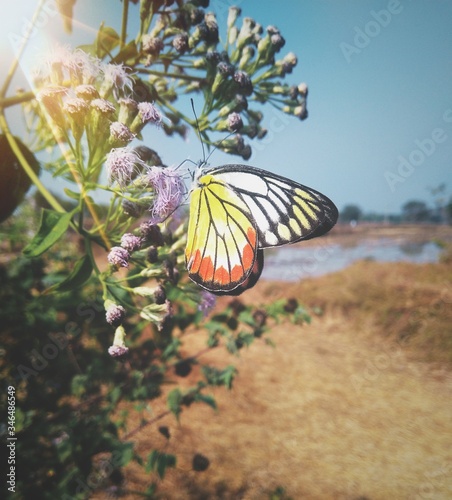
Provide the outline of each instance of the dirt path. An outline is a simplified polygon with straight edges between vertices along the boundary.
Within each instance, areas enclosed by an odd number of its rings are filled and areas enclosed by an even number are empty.
[[[293,499],[452,499],[452,380],[450,373],[429,371],[424,365],[408,360],[400,349],[375,343],[344,328],[343,316],[330,316],[302,328],[287,324],[271,337],[278,343],[275,349],[261,342],[242,354],[238,360],[219,352],[209,354],[210,360],[223,363],[234,361],[240,373],[232,392],[216,391],[219,413],[200,406],[191,408],[183,415],[179,428],[170,417],[165,423],[171,427],[173,445],[167,448],[186,456],[186,463],[178,463],[182,470],[170,472],[160,491],[167,499],[264,498],[280,484]],[[209,457],[211,467],[204,473],[187,472],[194,451]],[[152,432],[146,439],[147,445],[159,438]],[[200,334],[193,334],[192,347],[200,342]]]
[[[326,313],[321,317],[314,317],[311,325],[296,326],[286,322],[273,328],[270,336],[277,346],[273,348],[260,339],[237,358],[219,348],[203,356],[202,361],[222,367],[233,363],[240,372],[231,391],[212,389],[220,410],[216,412],[205,406],[195,405],[183,413],[179,425],[171,416],[159,423],[169,427],[172,436],[168,443],[155,428],[146,428],[136,438],[141,452],[156,448],[178,455],[178,469],[169,471],[159,490],[161,497],[170,500],[232,499],[265,500],[279,486],[284,488],[287,496],[272,499],[355,500],[452,500],[452,373],[448,355],[452,333],[451,264],[425,265],[361,263],[336,274],[292,285],[263,283],[248,292],[244,300],[249,303],[267,302],[282,296],[296,296],[303,303],[314,304],[321,300]],[[205,346],[205,333],[198,331],[183,337],[187,355],[198,352]],[[151,479],[137,470],[126,475],[126,488],[141,490]],[[211,466],[204,472],[193,472],[191,462],[194,452],[207,456]],[[400,345],[394,340],[403,334],[413,341]],[[163,409],[152,406],[156,415]],[[426,359],[440,360],[429,364]]]

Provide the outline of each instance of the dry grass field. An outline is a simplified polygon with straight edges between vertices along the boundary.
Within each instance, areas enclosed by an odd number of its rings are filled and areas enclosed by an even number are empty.
[[[437,264],[382,263],[362,261],[343,271],[297,283],[272,283],[263,281],[242,296],[245,303],[266,303],[280,297],[293,297],[310,307],[320,308],[322,314],[314,315],[311,325],[278,324],[269,334],[277,346],[272,347],[260,339],[235,358],[221,348],[204,355],[204,359],[221,366],[233,363],[240,372],[231,390],[212,390],[219,407],[217,412],[203,405],[194,405],[183,413],[179,423],[171,415],[141,430],[134,438],[142,452],[155,448],[180,456],[176,469],[169,470],[159,489],[159,498],[172,500],[193,499],[264,499],[268,498],[370,500],[404,499],[415,500],[447,500],[452,498],[452,257]],[[434,228],[432,235],[418,229],[410,236],[410,227],[392,229],[392,236],[412,238],[427,237],[451,241],[452,228]],[[127,469],[125,488],[141,492],[151,479],[132,466]],[[204,331],[194,331],[183,337],[186,354],[198,352],[204,346]],[[363,228],[360,233],[335,231],[331,236],[349,244],[369,234],[382,237],[375,229]],[[193,453],[202,453],[211,464],[205,472],[192,471]],[[172,437],[167,441],[158,431],[158,425],[167,425]],[[285,496],[270,495],[279,486],[284,488]],[[229,299],[224,297],[216,304],[219,311]],[[156,415],[165,408],[152,407]],[[182,382],[190,385],[190,376]],[[132,492],[127,498],[139,498]]]

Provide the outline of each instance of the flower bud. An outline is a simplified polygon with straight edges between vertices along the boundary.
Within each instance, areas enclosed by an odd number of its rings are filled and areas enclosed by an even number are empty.
[[[115,327],[121,325],[126,314],[126,310],[120,305],[114,304],[116,303],[111,302],[106,309],[106,321],[111,325]]]
[[[243,48],[241,59],[240,57],[239,63],[238,65],[240,69],[246,69],[246,67],[255,54],[255,48],[250,45]]]
[[[175,36],[172,42],[173,47],[174,47],[179,54],[183,54],[187,51],[189,47],[188,40],[188,36],[186,33],[182,33]]]
[[[93,99],[99,98],[99,94],[96,88],[92,85],[84,84],[80,84],[82,85],[78,85],[75,89],[75,93],[77,97],[84,99],[87,101],[91,101]]]
[[[84,129],[85,122],[85,118],[88,112],[89,108],[85,100],[77,97],[73,98],[67,99],[63,106],[63,108],[70,118],[69,120],[71,128],[74,138],[77,142],[81,139]]]
[[[231,6],[229,9],[228,13],[227,22],[227,27],[229,31],[233,26],[238,18],[241,14],[241,10],[240,8],[235,6]]]
[[[298,86],[298,92],[303,96],[307,96],[308,92],[308,87],[306,83],[300,83]]]
[[[135,134],[133,134],[127,126],[122,123],[118,122],[114,122],[110,124],[110,136],[109,141],[112,147],[120,147],[126,145],[130,142],[135,138]]]
[[[129,350],[125,344],[125,328],[121,325],[116,328],[115,333],[113,344],[108,350],[108,353],[113,357],[122,357],[127,354]]]
[[[119,106],[118,121],[124,124],[129,127],[133,121],[133,120],[137,114],[137,102],[131,98],[122,98],[118,100]]]
[[[155,56],[158,56],[164,47],[163,41],[159,38],[148,34],[144,34],[142,38],[142,48],[144,53]]]
[[[233,77],[234,81],[238,84],[238,93],[246,96],[250,96],[253,91],[253,86],[251,80],[249,76],[246,72],[238,70],[234,73]]]
[[[54,122],[61,127],[65,129],[65,115],[62,111],[62,102],[61,97],[67,95],[68,89],[64,87],[60,86],[50,86],[41,90],[37,95],[37,99],[45,109]]]
[[[239,113],[234,112],[230,114],[229,115],[227,119],[227,124],[230,131],[238,131],[243,126],[243,122],[241,117]]]
[[[252,42],[253,36],[253,29],[256,23],[253,19],[249,17],[245,17],[242,22],[242,26],[238,35],[237,40],[236,46],[239,51],[246,45]]]
[[[130,233],[126,233],[122,236],[121,241],[121,247],[125,248],[127,251],[131,253],[135,251],[140,249],[143,242],[142,238],[141,238]]]
[[[138,114],[130,126],[131,131],[137,133],[141,131],[144,126],[148,123],[152,123],[156,125],[160,125],[162,121],[162,116],[159,110],[152,103],[148,102],[141,102],[137,104]]]
[[[233,45],[236,41],[238,37],[239,32],[238,28],[234,26],[229,31],[227,37],[228,35],[228,41],[229,45]]]
[[[141,217],[145,209],[143,206],[135,202],[133,202],[129,200],[123,199],[121,203],[122,208],[124,213],[129,216],[134,218],[138,218]]]
[[[118,268],[123,267],[127,268],[129,265],[129,258],[130,256],[128,251],[124,248],[115,246],[116,247],[112,247],[107,257],[108,262],[112,265]]]

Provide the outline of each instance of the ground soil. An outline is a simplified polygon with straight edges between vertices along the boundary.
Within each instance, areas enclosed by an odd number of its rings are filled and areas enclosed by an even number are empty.
[[[368,500],[405,499],[452,499],[452,263],[446,261],[438,264],[409,264],[360,262],[338,273],[293,284],[262,282],[242,296],[246,303],[267,303],[283,296],[295,298],[321,314],[313,314],[312,324],[295,325],[288,322],[274,326],[270,335],[276,346],[272,347],[261,339],[235,357],[220,348],[205,354],[201,360],[220,366],[234,364],[240,372],[231,390],[211,389],[218,403],[218,412],[204,405],[194,405],[182,414],[178,423],[173,416],[166,416],[155,425],[146,427],[134,436],[140,453],[156,448],[178,456],[177,468],[170,470],[159,488],[160,499],[266,499],[280,485],[287,495],[272,498]],[[333,232],[330,237],[352,244],[364,237],[399,237],[450,240],[451,228],[418,229],[408,228],[365,228]],[[141,491],[155,478],[144,474],[140,468],[131,466],[126,470],[125,489]],[[201,350],[207,336],[200,330],[190,332],[184,339],[186,354]],[[210,467],[204,472],[192,471],[193,453],[200,453],[209,459]],[[172,437],[168,441],[158,431],[158,425],[168,426]],[[216,306],[221,310],[229,299],[222,298]],[[153,407],[155,416],[165,408]],[[139,498],[131,493],[125,498]]]

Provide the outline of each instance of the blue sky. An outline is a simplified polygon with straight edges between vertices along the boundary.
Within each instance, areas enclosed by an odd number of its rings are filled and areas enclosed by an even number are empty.
[[[307,82],[309,89],[308,104],[309,118],[303,122],[291,117],[282,117],[269,108],[266,124],[270,131],[263,143],[256,143],[249,164],[281,174],[322,191],[334,200],[340,209],[351,202],[366,210],[394,214],[407,200],[418,199],[434,204],[429,189],[445,182],[447,199],[452,195],[452,37],[452,2],[445,0],[391,0],[385,1],[348,0],[224,1],[212,0],[210,9],[218,13],[220,27],[224,24],[228,5],[240,5],[243,16],[251,16],[264,26],[272,24],[278,27],[287,41],[280,55],[292,51],[298,55],[298,65],[287,81],[294,83]],[[38,50],[53,40],[75,44],[91,41],[101,21],[118,28],[121,4],[114,0],[78,1],[73,14],[79,20],[71,37],[62,34],[60,18],[48,14],[49,21],[32,41],[25,66],[36,60]],[[199,142],[193,133],[187,141],[165,138],[163,132],[154,130],[145,136],[147,142],[158,150],[167,164],[176,164],[188,157],[198,161],[202,154]],[[34,0],[21,0],[19,7],[10,2],[10,12],[0,20],[0,66],[3,75],[11,52],[11,33],[19,34],[26,19],[30,19],[35,4]],[[218,152],[209,159],[212,165],[234,162],[238,159]]]

